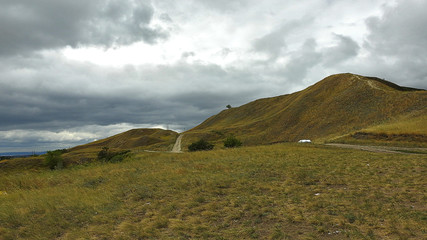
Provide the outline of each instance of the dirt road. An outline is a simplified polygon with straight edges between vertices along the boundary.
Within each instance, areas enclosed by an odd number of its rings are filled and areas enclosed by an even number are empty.
[[[397,147],[377,146],[370,146],[358,145],[346,144],[332,143],[328,143],[330,144],[325,144],[325,145],[338,147],[343,148],[357,149],[366,151],[375,152],[385,153],[404,154],[418,154],[416,153],[422,154],[427,152],[427,148],[413,148]]]
[[[181,141],[184,134],[180,134],[176,140],[176,141],[171,152],[177,153],[181,152]]]

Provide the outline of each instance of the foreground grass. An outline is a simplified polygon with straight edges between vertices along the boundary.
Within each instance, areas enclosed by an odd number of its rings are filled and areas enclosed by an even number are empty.
[[[422,239],[427,235],[426,182],[427,157],[423,155],[405,155],[372,153],[346,149],[309,145],[278,144],[278,145],[180,154],[160,153],[140,153],[122,163],[110,164],[95,163],[58,171],[47,171],[0,172],[0,239],[191,239],[338,239],[348,238],[359,239]]]

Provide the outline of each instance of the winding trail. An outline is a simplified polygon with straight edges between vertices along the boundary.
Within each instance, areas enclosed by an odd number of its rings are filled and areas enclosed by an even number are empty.
[[[182,152],[181,149],[181,142],[182,138],[184,135],[185,134],[180,134],[176,140],[176,141],[171,152],[175,153],[179,153]]]

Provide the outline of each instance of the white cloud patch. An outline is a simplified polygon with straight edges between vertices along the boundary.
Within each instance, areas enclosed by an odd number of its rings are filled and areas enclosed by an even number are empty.
[[[64,130],[59,132],[55,132],[43,130],[11,130],[7,131],[0,131],[0,140],[6,141],[5,140],[13,142],[20,143],[31,140],[39,142],[78,142],[84,140],[96,139],[97,135],[93,133],[83,132],[73,132]]]

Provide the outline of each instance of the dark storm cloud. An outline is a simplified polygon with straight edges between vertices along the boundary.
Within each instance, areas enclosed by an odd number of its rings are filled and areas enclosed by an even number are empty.
[[[33,51],[71,46],[75,47],[81,45],[98,45],[108,47],[114,45],[128,44],[138,41],[154,44],[157,40],[167,38],[168,34],[161,29],[155,28],[150,26],[154,11],[150,1],[140,0],[111,0],[107,1],[95,0],[88,1],[80,0],[66,1],[44,0],[35,1],[31,0],[0,0],[0,55],[27,54]]]
[[[193,127],[207,117],[216,113],[222,109],[228,104],[235,106],[257,98],[260,94],[264,94],[268,86],[254,87],[262,84],[255,81],[246,73],[232,70],[227,71],[217,65],[191,65],[183,63],[153,67],[142,66],[138,67],[123,67],[109,70],[95,65],[77,63],[60,58],[52,58],[48,57],[41,59],[21,58],[9,58],[7,63],[0,68],[3,72],[0,83],[0,111],[2,115],[0,122],[3,131],[16,129],[49,130],[59,131],[64,129],[97,124],[102,125],[111,125],[125,122],[132,124],[175,124],[187,128]],[[243,80],[247,81],[248,85],[239,87],[234,87]],[[25,64],[25,69],[20,68],[20,64]],[[49,68],[42,68],[49,64]]]

